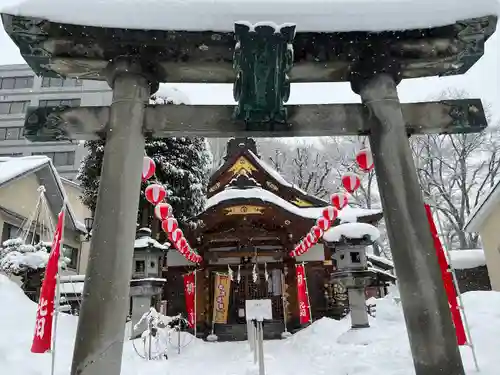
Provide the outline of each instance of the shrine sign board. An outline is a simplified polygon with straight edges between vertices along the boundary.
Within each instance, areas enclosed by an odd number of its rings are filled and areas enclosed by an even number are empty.
[[[258,300],[246,300],[245,302],[246,316],[246,320],[255,320],[259,321],[268,320],[272,320],[272,304],[270,299],[260,299]]]

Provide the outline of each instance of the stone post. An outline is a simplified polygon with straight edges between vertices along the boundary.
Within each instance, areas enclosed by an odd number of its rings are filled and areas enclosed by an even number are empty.
[[[150,94],[150,80],[145,75],[140,63],[126,59],[110,62],[108,81],[113,90],[113,99],[105,149],[91,245],[83,295],[83,301],[78,326],[71,371],[71,375],[94,375],[99,374],[120,375],[126,317],[129,304],[129,284],[131,276],[138,203],[140,194],[141,175],[145,141],[142,131],[145,106]]]
[[[348,294],[350,310],[351,318],[351,327],[355,329],[360,328],[365,328],[369,327],[368,314],[366,304],[365,290],[364,285],[360,287],[352,287],[348,288]]]
[[[384,51],[372,51],[359,61],[366,64],[351,76],[352,89],[360,95],[371,116],[372,121],[369,138],[376,168],[375,167],[394,262],[398,277],[401,298],[415,369],[417,375],[463,375],[464,371],[434,246],[425,212],[424,205],[411,152],[396,88],[398,73],[397,65],[392,61],[376,61],[378,56],[384,56]]]

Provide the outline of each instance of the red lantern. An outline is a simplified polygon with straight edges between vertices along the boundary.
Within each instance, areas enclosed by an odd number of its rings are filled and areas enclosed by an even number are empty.
[[[171,232],[171,237],[173,242],[176,243],[183,237],[183,233],[181,229],[178,228]]]
[[[360,183],[361,183],[360,179],[355,173],[349,172],[342,176],[342,183],[344,188],[350,193],[352,193],[360,187]]]
[[[311,246],[316,245],[316,244],[318,241],[318,239],[315,234],[312,231],[307,234],[307,239],[308,239]]]
[[[365,172],[369,172],[372,168],[373,170],[374,164],[373,157],[371,151],[367,148],[365,148],[361,150],[356,154],[356,161],[360,169]]]
[[[176,219],[172,217],[170,217],[165,220],[162,221],[162,229],[167,233],[171,233],[178,228],[178,223]]]
[[[145,190],[145,196],[148,201],[149,202],[154,205],[155,205],[162,201],[166,196],[166,190],[162,185],[156,184],[152,184],[148,186],[147,186]]]
[[[313,233],[311,232],[309,232],[306,237],[306,239],[310,245],[309,247],[314,246],[312,245],[316,244],[317,240]]]
[[[154,175],[156,167],[155,162],[149,157],[145,156],[143,159],[142,177],[142,181],[146,181]]]
[[[186,252],[186,251],[190,250],[188,248],[188,244],[186,239],[183,235],[182,237],[178,239],[177,243],[179,247],[179,249],[181,249]]]
[[[338,211],[335,207],[329,206],[328,206],[324,208],[323,213],[323,217],[331,222],[335,221],[335,220],[338,216]]]
[[[316,225],[311,228],[311,231],[317,240],[318,240],[322,237],[323,233],[323,230],[318,226]]]
[[[316,222],[317,226],[321,228],[323,231],[327,231],[331,226],[331,224],[332,222],[324,217],[320,217],[322,218],[318,218]]]
[[[186,247],[183,241],[184,237],[181,237],[175,244],[175,246],[180,253],[186,257],[188,250],[187,245]]]
[[[155,207],[154,211],[157,218],[161,220],[165,220],[169,218],[169,214],[172,212],[172,208],[170,204],[166,203],[158,203]]]
[[[298,254],[299,256],[307,252],[312,245],[307,238],[307,235],[306,237],[303,241],[301,246],[299,249]]]
[[[335,193],[331,195],[330,199],[333,206],[339,210],[343,209],[348,203],[348,195],[344,193]]]

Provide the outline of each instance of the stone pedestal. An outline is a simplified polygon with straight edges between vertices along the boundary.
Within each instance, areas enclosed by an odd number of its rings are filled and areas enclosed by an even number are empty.
[[[132,307],[131,322],[132,327],[131,334],[131,338],[135,338],[141,335],[147,328],[147,321],[143,321],[136,329],[135,326],[146,312],[148,312],[152,304],[152,296],[161,296],[166,279],[150,278],[148,279],[142,279],[132,280],[130,283],[130,294]]]
[[[354,329],[369,327],[368,313],[367,311],[365,293],[365,288],[369,281],[375,277],[375,272],[367,270],[348,270],[344,271],[340,271],[332,273],[332,278],[336,281],[340,281],[348,289],[348,295],[351,319],[351,327]]]

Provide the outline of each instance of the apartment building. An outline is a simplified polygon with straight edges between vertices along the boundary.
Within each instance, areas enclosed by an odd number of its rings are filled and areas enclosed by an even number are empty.
[[[81,161],[86,153],[82,142],[46,142],[42,143],[30,142],[24,138],[23,128],[26,111],[29,106],[51,106],[55,105],[88,106],[96,106],[107,105],[111,103],[112,93],[107,83],[74,79],[48,78],[37,77],[27,65],[5,65],[0,67],[0,157],[13,156],[45,155],[51,158],[60,176],[70,180],[75,180]]]

